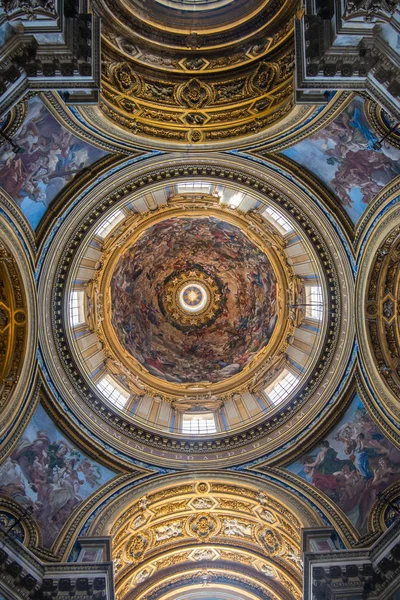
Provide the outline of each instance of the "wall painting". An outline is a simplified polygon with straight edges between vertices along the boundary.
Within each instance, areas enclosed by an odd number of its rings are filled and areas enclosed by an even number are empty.
[[[6,143],[0,147],[0,185],[8,192],[18,205],[31,225],[35,229],[52,201],[65,185],[84,169],[107,154],[104,150],[98,149],[79,139],[60,125],[50,113],[38,97],[29,99],[26,118],[20,129],[13,137],[13,141],[22,149],[16,155],[10,144]]]
[[[367,522],[369,513],[379,494],[400,478],[400,451],[384,435],[372,420],[359,397],[355,397],[343,418],[331,431],[329,435],[299,460],[287,467],[292,472],[301,477],[323,492],[338,505],[361,534],[367,533]]]
[[[54,424],[43,408],[39,405],[21,439],[11,454],[0,467],[0,496],[5,496],[20,504],[22,508],[31,510],[41,530],[45,547],[51,547],[62,527],[75,509],[91,494],[113,477],[115,473],[88,457],[64,436]]]
[[[357,97],[347,106],[341,114],[324,128],[282,153],[310,170],[337,195],[353,222],[357,223],[367,206],[383,188],[400,173],[400,151],[385,141],[381,150],[376,150],[372,147],[378,139],[370,127],[364,114],[362,98]]]

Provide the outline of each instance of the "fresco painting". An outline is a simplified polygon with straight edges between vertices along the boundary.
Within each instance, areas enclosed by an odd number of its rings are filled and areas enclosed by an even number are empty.
[[[8,142],[0,147],[0,184],[11,196],[19,206],[31,225],[35,229],[52,201],[67,183],[79,172],[108,153],[92,146],[86,142],[82,141],[66,130],[56,121],[38,97],[29,100],[26,118],[22,126],[12,139],[22,150],[16,154]]]
[[[176,383],[208,381],[217,382],[239,373],[268,342],[273,332],[277,319],[276,277],[268,257],[235,226],[216,218],[199,218],[171,218],[151,227],[119,259],[111,281],[112,323],[121,345],[152,374],[162,379]],[[199,328],[190,326],[180,331],[167,317],[163,309],[162,299],[166,293],[166,286],[171,275],[189,274],[193,269],[202,270],[211,280],[219,282],[222,309],[212,321]]]
[[[361,534],[367,533],[367,520],[369,513],[379,494],[400,478],[400,452],[382,433],[372,420],[359,397],[356,395],[343,418],[326,439],[322,440],[315,448],[293,464],[286,468],[301,477],[322,491],[340,507]]]
[[[357,223],[367,206],[383,188],[395,177],[400,174],[400,152],[384,140],[382,149],[376,150],[372,147],[378,139],[369,126],[363,110],[363,100],[357,96],[340,115],[325,127],[305,140],[284,151],[283,154],[310,170],[337,195],[353,222]]]
[[[92,493],[116,474],[91,459],[73,445],[55,426],[43,408],[39,405],[23,436],[11,454],[0,467],[0,495],[5,496],[20,504],[22,508],[30,510],[41,529],[44,547],[51,547],[59,532],[75,508]]]

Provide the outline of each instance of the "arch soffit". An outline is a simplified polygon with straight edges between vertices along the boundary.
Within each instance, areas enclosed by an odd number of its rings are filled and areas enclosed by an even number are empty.
[[[1,282],[0,297],[1,319],[0,327],[2,338],[4,355],[0,363],[0,394],[1,436],[7,441],[1,445],[1,453],[6,452],[19,426],[26,418],[28,406],[28,396],[32,391],[37,343],[37,315],[36,290],[34,282],[30,241],[23,232],[16,234],[20,229],[19,215],[8,209],[8,203],[4,203],[0,216],[0,276]]]
[[[132,587],[142,595],[162,579],[168,580],[178,573],[205,571],[205,564],[210,572],[244,570],[242,576],[264,582],[264,587],[280,597],[300,597],[300,527],[315,526],[323,522],[310,507],[286,487],[257,479],[253,475],[215,472],[209,471],[200,476],[192,474],[171,474],[155,477],[113,500],[93,518],[84,535],[111,535],[113,539],[113,556],[117,571],[116,577],[117,593],[121,598],[130,598]],[[287,596],[283,592],[282,585],[291,591]]]
[[[400,444],[400,431],[398,425],[400,417],[399,391],[396,372],[399,356],[398,344],[395,332],[398,328],[395,324],[396,306],[400,299],[392,295],[399,286],[399,260],[398,251],[400,212],[398,197],[399,179],[383,197],[378,197],[369,212],[369,218],[364,223],[358,246],[359,265],[356,280],[356,326],[359,343],[360,377],[363,383],[363,393],[371,411],[381,427],[385,428],[395,443]],[[393,340],[386,337],[384,327],[395,328]]]

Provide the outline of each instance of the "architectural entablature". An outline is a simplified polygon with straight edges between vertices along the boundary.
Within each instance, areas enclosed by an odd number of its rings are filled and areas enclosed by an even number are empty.
[[[302,15],[295,23],[296,49],[296,81],[297,99],[301,102],[316,102],[319,93],[321,102],[327,102],[327,90],[357,90],[366,92],[386,110],[397,121],[400,114],[400,81],[399,77],[400,59],[391,40],[396,38],[400,27],[398,11],[394,2],[351,2],[345,3],[337,0],[321,5],[311,2],[306,2]]]
[[[50,90],[64,91],[64,101],[74,104],[88,104],[97,103],[100,86],[100,21],[83,2],[75,2],[75,0],[38,1],[4,2],[4,12],[0,17],[0,22],[5,32],[5,41],[0,50],[0,116],[2,117],[30,92]]]

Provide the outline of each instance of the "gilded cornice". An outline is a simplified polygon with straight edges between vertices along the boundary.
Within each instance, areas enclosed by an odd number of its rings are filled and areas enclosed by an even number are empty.
[[[278,600],[285,598],[293,598],[292,594],[288,593],[274,585],[266,578],[262,581],[254,577],[253,573],[248,573],[246,568],[235,565],[235,570],[232,572],[232,566],[228,567],[224,565],[206,564],[203,566],[207,571],[194,568],[190,566],[180,572],[178,576],[171,575],[168,580],[154,586],[148,590],[144,590],[139,596],[129,593],[120,597],[128,600],[139,598],[142,600],[155,600],[159,598],[166,598],[165,594],[169,594],[175,591],[190,591],[191,586],[210,585],[215,589],[228,590],[240,597],[238,594],[247,592],[251,594],[250,598],[257,598],[261,597],[267,600]]]
[[[326,106],[321,107],[306,105],[296,105],[286,117],[278,123],[269,124],[268,128],[258,133],[256,131],[248,138],[220,141],[216,138],[209,147],[201,142],[186,145],[185,150],[189,152],[198,152],[206,148],[210,153],[222,150],[244,148],[256,152],[278,152],[295,144],[325,126],[339,114],[352,99],[354,95],[349,92],[337,92]],[[42,98],[53,115],[78,136],[86,139],[97,146],[111,151],[129,154],[142,150],[152,151],[156,148],[160,150],[181,150],[172,140],[147,140],[141,136],[136,134],[134,129],[130,130],[121,128],[106,118],[98,107],[90,106],[70,108],[65,105],[57,93],[45,93]]]
[[[218,589],[229,590],[239,598],[247,598],[248,592],[251,598],[257,598],[261,597],[267,600],[275,600],[299,598],[299,589],[287,578],[282,577],[283,581],[280,585],[269,577],[265,577],[244,565],[234,563],[228,564],[218,561],[205,562],[198,566],[189,564],[174,566],[170,573],[166,572],[164,581],[141,586],[142,590],[138,594],[136,590],[129,591],[130,584],[128,583],[126,590],[122,589],[122,594],[116,597],[126,600],[137,598],[144,600],[155,600],[159,598],[166,598],[174,592],[189,592],[192,586],[206,585],[211,587],[215,593]],[[179,568],[179,575],[174,575]]]

